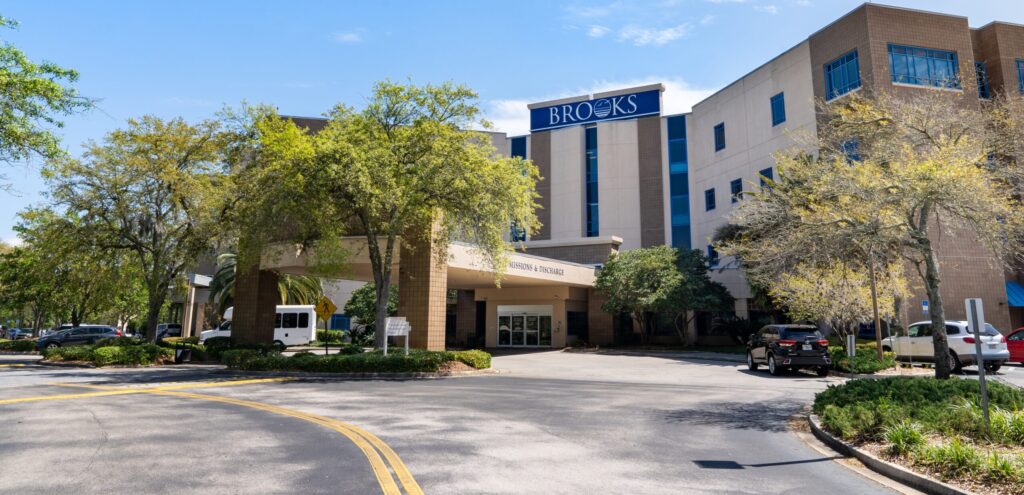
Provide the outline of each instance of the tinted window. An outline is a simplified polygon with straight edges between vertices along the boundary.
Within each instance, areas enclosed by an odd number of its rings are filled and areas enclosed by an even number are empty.
[[[932,336],[932,325],[928,324],[918,326],[917,337],[928,337]]]
[[[820,334],[815,330],[807,329],[786,329],[781,332],[781,338],[785,339],[800,340],[806,339],[807,337],[820,338]]]
[[[986,323],[984,331],[981,333],[984,335],[988,335],[990,336],[995,335],[999,335],[1000,333],[997,329],[990,324]]]
[[[297,328],[298,314],[296,313],[283,313],[282,316],[282,324],[281,328]]]
[[[959,327],[955,325],[946,325],[946,331],[947,335],[955,335],[960,333],[960,327]]]
[[[309,325],[309,313],[298,313],[298,328],[307,328]]]
[[[84,335],[88,333],[90,329],[86,328],[78,328],[73,330],[69,333],[72,335]]]
[[[221,324],[221,325],[219,329],[223,331],[229,331],[231,328],[231,323],[230,321],[226,321]]]
[[[275,316],[275,328],[282,328],[282,314],[278,312]]]
[[[1024,331],[1020,331],[1022,332],[1017,332],[1013,334],[1008,337],[1008,340],[1015,341],[1019,341],[1024,340]]]

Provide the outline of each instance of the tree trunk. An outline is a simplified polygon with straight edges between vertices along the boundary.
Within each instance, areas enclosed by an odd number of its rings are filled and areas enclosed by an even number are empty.
[[[390,273],[387,273],[380,277],[380,283],[376,284],[375,331],[374,341],[377,348],[383,348],[386,337],[386,325],[387,311],[390,300]]]
[[[950,365],[949,350],[945,327],[944,308],[940,290],[940,274],[935,254],[929,242],[924,248],[925,268],[925,278],[924,283],[929,302],[929,309],[931,317],[935,364],[935,376],[939,379],[949,379],[952,370]]]
[[[147,314],[145,332],[146,339],[150,342],[155,343],[157,337],[156,332],[159,321],[160,313],[166,296],[166,292],[161,290],[150,287],[147,306]]]

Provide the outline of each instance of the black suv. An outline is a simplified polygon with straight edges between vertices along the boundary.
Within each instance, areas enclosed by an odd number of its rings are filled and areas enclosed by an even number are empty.
[[[747,364],[750,371],[756,371],[761,363],[767,364],[771,374],[775,376],[781,375],[786,369],[814,369],[819,376],[827,376],[829,372],[830,360],[827,342],[813,325],[787,325],[767,325],[751,336],[747,345]]]
[[[60,330],[40,338],[37,342],[37,349],[53,348],[66,346],[92,344],[101,339],[121,336],[121,332],[112,327],[106,326],[82,326]]]

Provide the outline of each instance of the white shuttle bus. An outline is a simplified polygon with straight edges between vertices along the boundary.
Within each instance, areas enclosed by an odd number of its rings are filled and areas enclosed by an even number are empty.
[[[274,343],[279,346],[282,350],[288,346],[305,345],[315,340],[317,323],[314,305],[277,305],[276,310],[276,318],[274,334]],[[233,315],[233,307],[229,307],[224,314],[224,321],[217,329],[201,331],[199,342],[204,344],[207,339],[215,337],[231,337],[231,322]]]

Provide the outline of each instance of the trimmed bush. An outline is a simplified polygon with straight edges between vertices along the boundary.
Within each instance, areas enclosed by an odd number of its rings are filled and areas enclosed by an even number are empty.
[[[325,342],[330,343],[343,343],[343,336],[344,332],[339,330],[317,330],[316,335],[316,340],[321,343]]]
[[[465,351],[456,351],[451,353],[454,359],[470,366],[476,369],[489,369],[491,366],[491,355],[486,352],[478,350],[467,350]]]
[[[163,356],[173,357],[173,353],[168,353],[169,350],[152,344],[146,344],[137,346],[117,346],[97,347],[92,351],[93,357],[93,361],[97,366],[120,365],[145,365],[152,364],[158,357]]]
[[[43,349],[43,355],[45,359],[57,361],[92,361],[92,346],[71,346],[69,347],[59,347],[51,349]]]
[[[213,338],[206,339],[204,343],[207,355],[211,359],[219,359],[222,351],[230,349],[232,343],[230,337],[211,337]]]
[[[7,340],[0,342],[0,351],[25,352],[31,352],[36,350],[36,345],[37,341],[34,339],[30,339],[26,340]]]
[[[168,337],[161,339],[161,342],[172,345],[180,343],[185,344],[199,344],[199,336],[192,336],[190,337]]]
[[[884,353],[884,360],[879,362],[876,349],[872,346],[864,345],[857,345],[854,358],[848,358],[845,347],[839,346],[830,346],[829,351],[832,362],[832,368],[846,373],[872,374],[882,370],[893,368],[896,364],[895,359],[895,354],[891,353]]]
[[[455,361],[467,362],[470,366],[490,366],[490,355],[481,351],[446,352],[442,351],[413,351],[407,356],[399,351],[385,356],[379,352],[352,354],[342,354],[323,356],[310,353],[299,353],[289,358],[276,353],[261,353],[251,349],[232,349],[224,351],[221,355],[222,361],[230,368],[244,370],[275,371],[299,371],[329,373],[379,373],[402,372],[437,372],[444,363]]]
[[[123,346],[132,346],[143,345],[147,343],[142,337],[112,337],[101,339],[95,342],[94,347]]]

